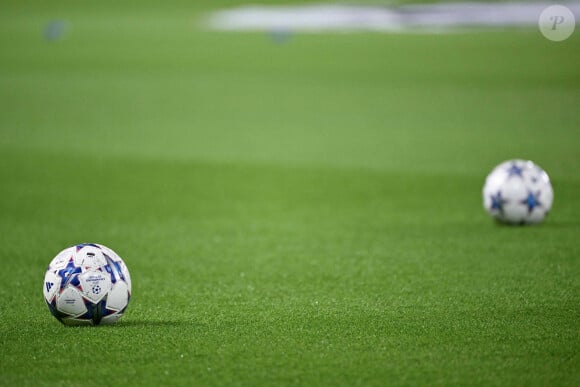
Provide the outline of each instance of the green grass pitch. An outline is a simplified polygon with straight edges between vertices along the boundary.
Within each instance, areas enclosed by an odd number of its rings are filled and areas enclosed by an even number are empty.
[[[549,42],[535,29],[443,34],[294,34],[283,44],[262,33],[222,33],[200,30],[197,22],[207,9],[233,4],[225,1],[165,6],[147,2],[120,5],[115,2],[3,2],[0,17],[0,386],[180,385],[364,385],[580,385],[580,151],[580,34],[560,43]],[[133,276],[133,296],[126,315],[114,327],[66,328],[52,318],[42,298],[42,281],[47,264],[59,250],[79,242],[99,242],[116,250],[125,260]],[[510,158],[531,158],[550,173],[555,191],[554,209],[543,224],[532,227],[504,227],[494,224],[481,207],[481,190],[485,176],[497,163]],[[61,38],[47,42],[42,31],[51,20],[63,20],[66,28]]]

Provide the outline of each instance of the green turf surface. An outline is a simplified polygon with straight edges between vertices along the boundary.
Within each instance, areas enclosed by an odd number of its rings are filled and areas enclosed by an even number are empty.
[[[0,322],[0,385],[184,385],[578,385],[580,381],[580,243],[580,152],[580,54],[578,33],[563,43],[548,42],[535,30],[442,35],[294,35],[284,44],[275,44],[267,35],[212,33],[195,28],[203,6],[165,8],[86,4],[61,7],[7,5],[0,13]],[[47,264],[60,249],[83,241],[107,244],[124,258],[132,274],[134,294],[126,316],[114,327],[65,328],[51,316],[42,299],[42,281]],[[480,205],[484,177],[497,162],[516,157],[533,159],[549,172],[555,189],[554,209],[544,224],[534,227],[504,227],[493,224]],[[48,42],[41,37],[46,22],[63,19],[69,26],[62,40]]]

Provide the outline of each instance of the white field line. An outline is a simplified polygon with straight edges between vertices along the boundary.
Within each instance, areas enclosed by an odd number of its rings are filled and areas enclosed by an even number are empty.
[[[546,7],[556,4],[564,5],[570,9],[579,23],[580,21],[580,1],[557,3],[535,2],[475,3],[446,3],[417,5],[385,6],[367,5],[320,4],[291,6],[277,6],[249,5],[217,11],[207,17],[206,26],[213,30],[230,31],[272,31],[341,32],[356,31],[401,32],[442,31],[471,28],[516,27],[537,27],[539,16]]]

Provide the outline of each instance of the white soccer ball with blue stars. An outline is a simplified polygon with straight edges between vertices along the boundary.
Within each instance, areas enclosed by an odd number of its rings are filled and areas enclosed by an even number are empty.
[[[542,222],[552,207],[553,197],[553,189],[547,173],[531,161],[516,159],[503,162],[499,165],[487,176],[483,190],[483,203],[486,210],[491,216],[501,222],[511,224],[533,224]]]
[[[45,275],[43,287],[44,297],[50,311],[56,319],[66,325],[88,325],[113,324],[124,314],[131,298],[131,278],[127,267],[122,259],[112,250],[102,245],[90,243],[83,243],[68,248],[60,252],[50,263]]]

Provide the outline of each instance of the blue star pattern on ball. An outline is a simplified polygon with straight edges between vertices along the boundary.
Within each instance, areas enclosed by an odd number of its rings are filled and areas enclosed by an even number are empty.
[[[508,178],[510,178],[514,176],[517,176],[522,177],[523,169],[524,168],[518,167],[516,163],[512,163],[512,165],[506,171],[508,174]]]
[[[81,272],[81,268],[74,265],[74,261],[71,257],[67,265],[64,269],[58,271],[58,275],[62,278],[61,289],[63,289],[71,283],[75,286],[79,285],[78,284],[78,279],[72,274],[77,274]]]
[[[530,192],[529,190],[528,195],[525,199],[521,201],[521,204],[527,205],[528,209],[528,213],[530,213],[537,207],[543,206],[541,205],[543,204],[539,201],[540,191],[534,194],[531,190]]]
[[[502,199],[502,195],[501,191],[499,191],[494,195],[490,195],[491,201],[492,201],[490,209],[493,210],[497,210],[501,212],[503,212],[503,205],[507,202],[503,197]]]

